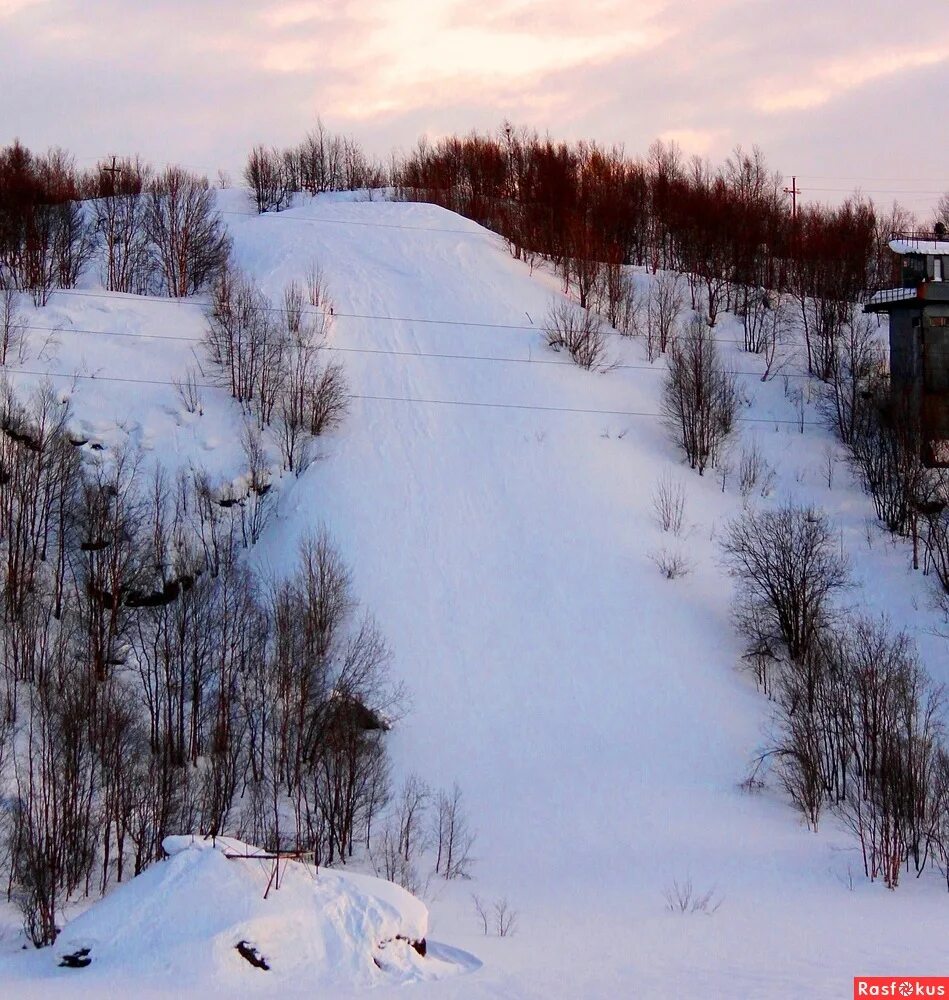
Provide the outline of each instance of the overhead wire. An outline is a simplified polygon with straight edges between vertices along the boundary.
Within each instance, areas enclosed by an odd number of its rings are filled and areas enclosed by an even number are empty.
[[[649,411],[639,411],[557,406],[542,404],[512,403],[469,400],[455,400],[356,393],[348,393],[347,398],[353,400],[400,402],[414,404],[453,406],[526,411],[571,413],[579,414],[664,419],[662,414]],[[42,371],[0,365],[0,371],[15,375],[26,375],[71,380],[178,387],[180,383],[173,380],[153,379],[123,376]],[[737,422],[775,425],[812,426],[824,426],[818,422],[797,419],[739,416]],[[205,389],[227,389],[223,384],[195,382],[193,387]]]
[[[334,319],[339,318],[371,321],[485,329],[490,330],[508,330],[543,333],[543,328],[533,325],[463,320],[431,317],[393,316],[363,313],[349,313],[334,309],[330,316]],[[68,289],[56,289],[53,293],[81,297],[109,298],[133,302],[146,302],[199,308],[206,311],[208,304],[190,299],[179,299],[160,297],[134,296],[124,293],[115,293]],[[744,341],[737,338],[711,338],[718,344],[742,346]],[[601,330],[602,335],[626,340],[632,339],[616,330]],[[263,311],[281,313],[284,309],[278,306],[262,306]],[[319,310],[305,310],[305,314],[314,315]],[[159,339],[159,335],[141,334],[151,337]],[[192,339],[169,337],[165,339]]]
[[[408,351],[386,348],[345,346],[333,344],[323,344],[320,349],[342,353],[448,360],[573,367],[574,363],[570,361],[530,356],[523,358],[427,351]],[[202,337],[95,329],[67,326],[42,326],[30,324],[21,324],[21,329],[49,334],[73,334],[94,336],[117,337],[134,340],[144,339],[197,344],[205,342]],[[666,369],[650,364],[615,363],[608,366],[610,370],[644,371],[660,374]],[[726,370],[728,375],[763,378],[764,372],[737,370]],[[741,344],[737,339],[717,338],[716,343]],[[786,373],[789,378],[808,378],[807,373]],[[517,327],[540,333],[544,332],[534,327]],[[410,320],[399,320],[406,322],[425,322]],[[458,323],[458,325],[482,325]],[[384,317],[370,317],[377,320]]]

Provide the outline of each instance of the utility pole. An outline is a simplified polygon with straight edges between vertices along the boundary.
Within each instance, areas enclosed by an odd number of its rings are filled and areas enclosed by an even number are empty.
[[[798,189],[796,182],[796,176],[792,176],[792,184],[790,188],[786,187],[782,188],[785,194],[790,194],[792,199],[792,219],[796,219],[797,207],[797,195],[802,193],[800,189]]]
[[[103,173],[108,173],[111,177],[111,182],[112,194],[115,194],[116,180],[117,175],[123,173],[123,168],[117,166],[117,159],[114,154],[111,158],[111,166],[105,166],[101,168]]]

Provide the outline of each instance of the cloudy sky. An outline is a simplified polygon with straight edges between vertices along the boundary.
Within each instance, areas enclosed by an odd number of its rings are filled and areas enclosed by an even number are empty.
[[[18,136],[30,146],[63,145],[84,162],[110,154],[140,153],[151,161],[180,161],[214,175],[220,166],[237,175],[250,145],[295,143],[319,114],[331,128],[357,135],[375,154],[413,146],[419,135],[494,128],[505,118],[565,138],[593,138],[643,153],[655,137],[674,138],[686,150],[721,160],[735,144],[762,146],[772,166],[797,177],[806,199],[835,200],[856,185],[883,203],[895,199],[924,212],[949,185],[949,10],[946,0],[677,0],[189,0],[0,0],[0,143]]]

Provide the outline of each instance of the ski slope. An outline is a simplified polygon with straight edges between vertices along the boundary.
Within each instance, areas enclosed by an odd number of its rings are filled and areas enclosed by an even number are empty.
[[[715,533],[743,507],[734,479],[687,470],[658,420],[662,360],[650,367],[639,344],[612,337],[612,359],[627,366],[596,375],[547,349],[541,329],[549,303],[560,295],[558,280],[512,259],[497,236],[435,206],[322,198],[275,216],[252,216],[242,192],[221,192],[238,262],[275,299],[317,259],[325,270],[334,309],[329,345],[340,352],[355,397],[343,427],[321,443],[322,457],[298,480],[281,480],[278,514],[252,557],[264,571],[289,568],[302,533],[325,522],[353,570],[355,588],[395,651],[395,671],[411,694],[411,710],[391,738],[397,777],[416,771],[434,786],[460,785],[478,836],[471,882],[430,882],[426,896],[433,937],[477,956],[481,968],[443,981],[412,984],[418,998],[848,997],[854,975],[938,974],[944,970],[946,893],[938,878],[908,879],[895,894],[865,882],[857,846],[829,815],[815,835],[775,789],[749,794],[738,787],[767,738],[768,703],[740,668],[741,644],[730,621],[731,584],[720,565]],[[33,330],[28,372],[99,374],[97,379],[63,380],[84,431],[111,447],[128,437],[169,466],[200,463],[222,477],[240,471],[239,410],[222,390],[204,390],[204,414],[188,415],[170,385],[104,381],[103,376],[161,381],[181,376],[199,348],[203,313],[193,305],[97,294],[91,285],[30,314],[32,325],[60,326],[56,335]],[[800,433],[791,394],[803,379],[759,381],[760,361],[723,344],[747,394],[733,454],[754,437],[777,471],[772,494],[750,501],[814,500],[839,524],[857,584],[847,600],[888,614],[917,638],[923,660],[938,680],[949,680],[927,582],[873,524],[871,505],[851,481],[811,403]],[[652,506],[656,481],[667,470],[686,486],[688,534],[681,542],[660,534]],[[490,903],[504,896],[519,915],[514,936],[483,937],[471,893]],[[721,904],[714,914],[675,915],[667,910],[663,892],[687,878]],[[40,989],[31,962],[16,956],[0,961],[0,992],[21,996]],[[693,569],[678,581],[663,578],[650,557],[664,546],[683,550]],[[136,965],[114,965],[115,996],[135,993]],[[76,980],[44,981],[39,995],[74,995],[84,987]],[[187,973],[169,973],[168,995],[190,996]],[[727,315],[716,328],[723,341],[741,334]],[[372,996],[408,995],[383,983]]]

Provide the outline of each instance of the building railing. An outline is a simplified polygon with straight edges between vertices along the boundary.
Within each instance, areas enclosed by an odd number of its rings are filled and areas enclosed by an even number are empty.
[[[935,252],[940,243],[944,244],[949,242],[949,235],[944,231],[940,232],[933,230],[906,230],[890,232],[890,241],[898,241],[913,245],[920,250],[930,249]]]
[[[866,301],[868,305],[897,301],[910,300],[918,298],[918,287],[898,287],[883,289],[876,292]]]

